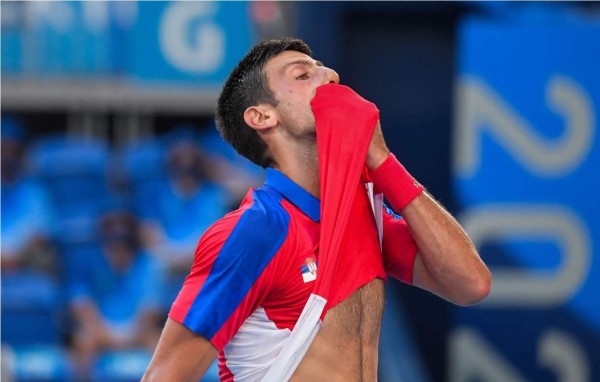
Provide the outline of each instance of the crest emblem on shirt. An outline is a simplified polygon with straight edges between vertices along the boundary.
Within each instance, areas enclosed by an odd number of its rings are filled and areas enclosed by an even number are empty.
[[[305,264],[299,268],[301,268],[301,270],[304,283],[310,282],[316,280],[317,274],[317,263],[313,257],[310,257],[305,260]]]

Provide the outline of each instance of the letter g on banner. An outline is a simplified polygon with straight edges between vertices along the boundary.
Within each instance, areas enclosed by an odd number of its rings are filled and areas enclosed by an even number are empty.
[[[178,2],[169,5],[165,11],[160,22],[159,37],[160,47],[167,61],[174,67],[182,71],[198,74],[206,74],[217,70],[223,63],[225,56],[225,34],[222,28],[215,22],[214,17],[218,10],[219,4],[211,2]]]

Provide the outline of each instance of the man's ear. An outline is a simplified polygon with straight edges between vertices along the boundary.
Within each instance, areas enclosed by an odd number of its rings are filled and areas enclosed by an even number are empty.
[[[277,115],[275,111],[271,105],[265,104],[260,104],[260,105],[248,107],[244,113],[244,119],[247,125],[256,130],[260,131],[264,131],[277,125]]]

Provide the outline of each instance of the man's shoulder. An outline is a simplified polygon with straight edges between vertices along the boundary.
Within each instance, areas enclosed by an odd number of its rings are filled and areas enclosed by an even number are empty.
[[[280,247],[287,237],[291,216],[281,203],[281,196],[264,188],[250,190],[239,207],[214,223],[206,232],[200,240],[200,246],[208,244],[212,245],[219,244],[229,247],[245,247],[244,252],[265,250],[269,248]]]

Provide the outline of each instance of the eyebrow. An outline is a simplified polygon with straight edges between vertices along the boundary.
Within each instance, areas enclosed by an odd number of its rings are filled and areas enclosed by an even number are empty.
[[[282,69],[282,72],[285,72],[286,69],[291,66],[296,65],[311,66],[314,64],[317,66],[324,66],[322,62],[317,60],[315,61],[311,61],[304,59],[300,59],[285,64]]]

